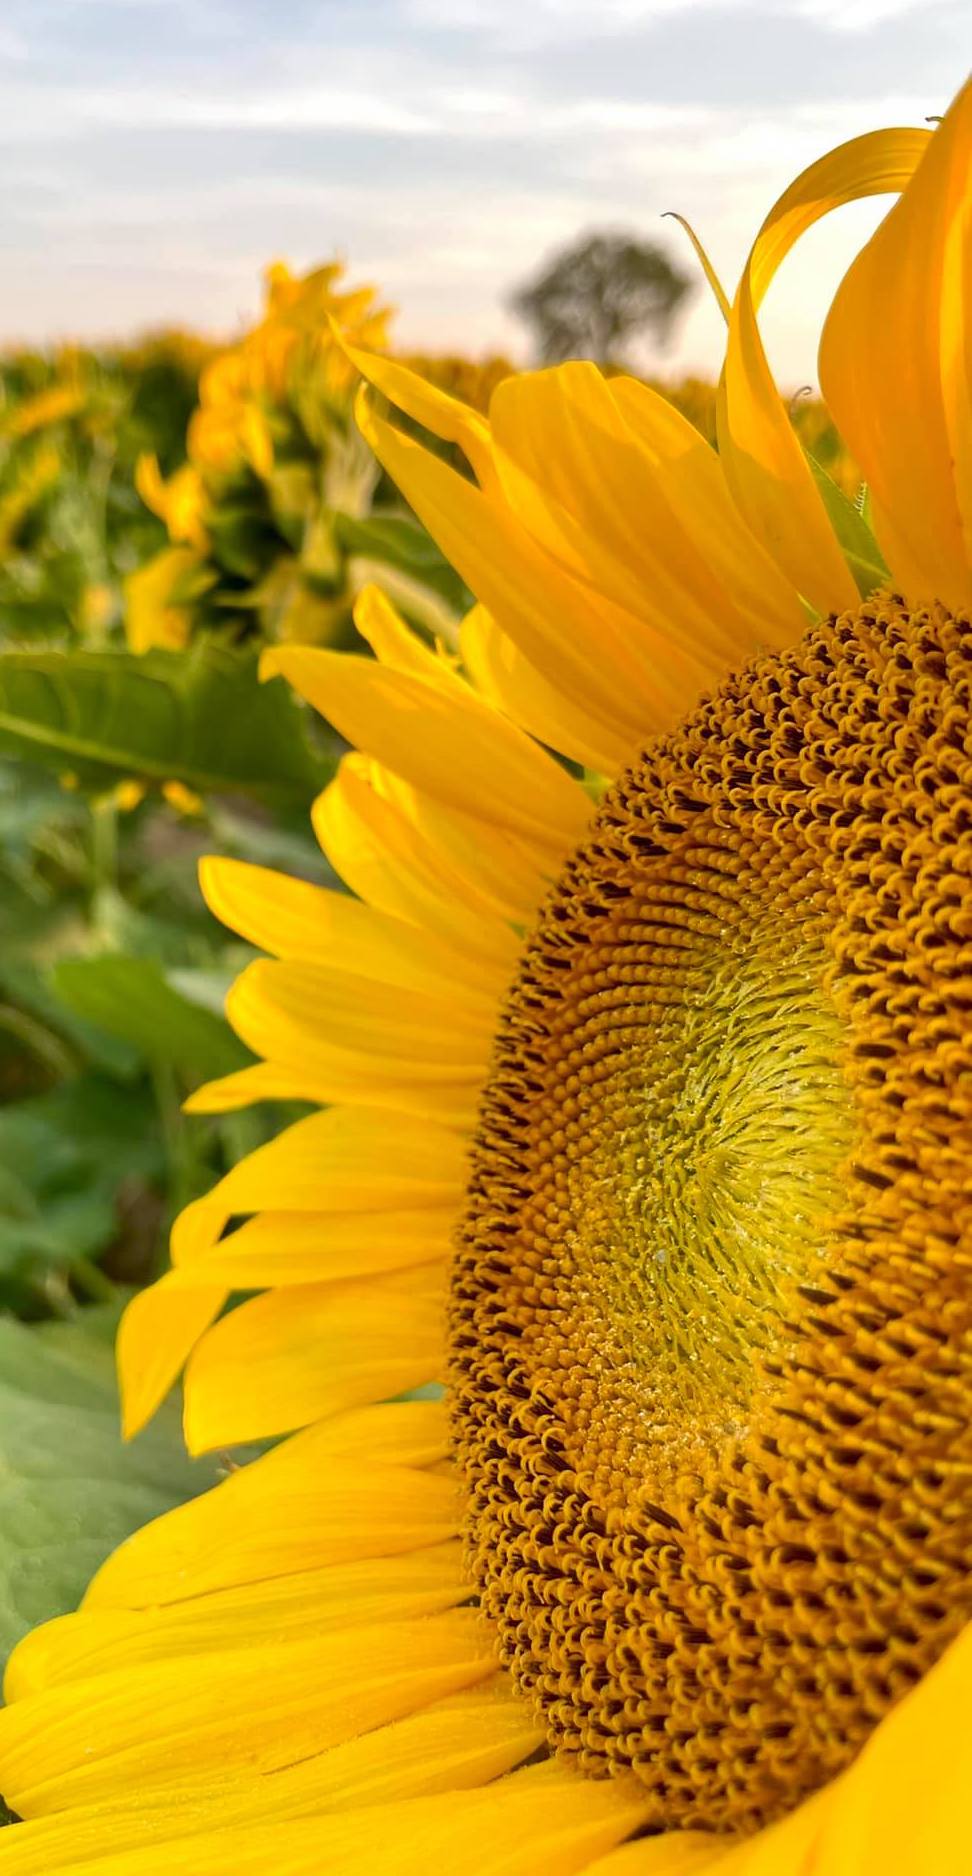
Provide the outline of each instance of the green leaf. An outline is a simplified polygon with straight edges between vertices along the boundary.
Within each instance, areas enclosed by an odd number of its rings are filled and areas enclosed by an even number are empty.
[[[87,1333],[82,1316],[76,1324],[58,1325],[56,1335],[44,1334],[9,1320],[0,1320],[0,1660],[31,1626],[74,1608],[92,1575],[119,1542],[149,1520],[215,1483],[219,1472],[213,1459],[191,1462],[184,1455],[175,1407],[165,1409],[132,1446],[121,1443],[111,1352],[103,1336]]]
[[[471,602],[469,593],[461,579],[420,524],[409,517],[380,514],[361,519],[338,513],[334,518],[338,538],[348,554],[387,565],[428,589],[446,602],[456,616],[466,610]]]
[[[140,657],[123,651],[0,652],[0,752],[73,773],[87,786],[102,787],[121,777],[161,782],[176,779],[202,794],[240,792],[273,802],[308,801],[327,779],[328,763],[308,744],[303,713],[282,679],[260,684],[254,656],[202,639],[186,653],[152,652]]]
[[[222,1018],[174,988],[155,959],[121,954],[107,954],[92,958],[73,958],[64,960],[53,969],[50,979],[58,996],[82,1018],[135,1047],[148,1062],[169,1064],[190,1081],[223,1075],[247,1065],[253,1059],[233,1035]]]
[[[135,1180],[162,1181],[165,1160],[150,1095],[144,1088],[123,1087],[91,1073],[26,1100],[0,1106],[0,1274],[14,1273],[29,1265],[69,1266],[79,1259],[96,1257],[116,1238],[119,1230],[118,1193],[124,1182]]]
[[[84,1019],[60,1000],[53,989],[48,972],[33,963],[1,960],[0,965],[0,991],[66,1042],[78,1057],[95,1067],[121,1079],[133,1079],[139,1071],[138,1055],[129,1045]]]
[[[807,459],[830,521],[862,597],[866,598],[876,588],[889,582],[890,573],[864,512],[850,500],[807,450]]]

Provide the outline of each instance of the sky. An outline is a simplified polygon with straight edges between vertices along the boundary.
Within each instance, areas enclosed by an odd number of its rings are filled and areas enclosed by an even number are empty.
[[[354,280],[373,280],[399,310],[393,334],[403,348],[528,356],[529,337],[508,308],[509,293],[565,242],[590,229],[621,229],[659,243],[689,271],[698,272],[683,235],[662,213],[677,209],[695,225],[726,285],[734,285],[762,215],[796,172],[842,139],[881,125],[921,122],[944,109],[972,64],[972,10],[964,0],[131,0],[2,0],[0,7],[0,340],[116,337],[173,323],[232,338],[258,310],[261,268],[278,256],[301,269],[339,253]],[[809,234],[772,286],[763,325],[781,383],[813,383],[819,321],[843,269],[888,202],[844,209]],[[646,348],[636,363],[667,376],[718,371],[722,321],[702,282],[665,353]]]

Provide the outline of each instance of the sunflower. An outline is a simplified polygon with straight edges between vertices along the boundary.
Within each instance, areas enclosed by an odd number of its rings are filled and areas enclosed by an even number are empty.
[[[103,1566],[78,1613],[35,1631],[12,1656],[0,1732],[0,1784],[25,1824],[0,1838],[2,1871],[144,1876],[163,1871],[492,1876],[850,1876],[959,1872],[968,1862],[972,1640],[970,1390],[972,850],[972,477],[968,443],[971,89],[934,132],[882,132],[845,145],[797,179],[763,224],[731,309],[716,455],[680,415],[643,387],[576,364],[499,384],[485,420],[386,359],[356,353],[357,366],[392,406],[466,455],[466,476],[363,401],[360,419],[381,460],[479,597],[456,648],[431,651],[374,591],[358,607],[369,660],[290,645],[265,655],[355,745],[315,809],[321,845],[354,897],[223,860],[203,868],[209,905],[263,951],[230,994],[230,1020],[263,1060],[195,1097],[200,1110],[296,1095],[321,1107],[240,1164],[177,1223],[172,1272],[130,1306],[119,1340],[128,1432],[137,1431],[185,1364],[186,1432],[193,1451],[286,1435],[208,1494],[140,1531]],[[774,270],[801,229],[838,202],[879,190],[901,196],[840,287],[823,333],[820,369],[829,405],[868,481],[867,510],[846,512],[796,446],[762,354],[755,313]]]
[[[165,522],[171,543],[126,581],[126,632],[132,650],[179,649],[199,626],[246,636],[258,629],[269,637],[332,643],[349,619],[353,594],[362,583],[336,518],[360,519],[370,504],[377,467],[352,422],[353,367],[332,334],[330,320],[367,347],[384,345],[390,313],[377,306],[373,287],[342,288],[343,266],[337,261],[298,278],[280,261],[265,271],[265,315],[239,342],[216,353],[200,372],[198,404],[190,420],[186,440],[188,459],[166,481],[153,454],[142,454],[136,468],[136,487],[146,505]]]

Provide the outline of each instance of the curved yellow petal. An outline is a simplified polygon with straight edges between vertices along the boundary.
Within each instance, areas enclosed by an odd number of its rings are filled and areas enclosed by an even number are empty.
[[[246,967],[227,997],[226,1013],[235,1031],[256,1051],[295,1075],[304,1072],[321,1100],[370,1106],[380,1103],[391,1109],[437,1115],[442,1125],[467,1125],[488,1065],[493,1013],[479,1017],[458,998],[412,990],[406,998],[396,986],[301,962],[262,961]]]
[[[325,965],[407,988],[434,991],[445,982],[460,985],[463,998],[492,1002],[503,974],[484,973],[482,960],[400,919],[393,919],[342,893],[321,888],[249,862],[209,856],[199,863],[200,886],[207,903],[220,922],[276,957]]]
[[[493,395],[490,412],[498,479],[514,512],[567,570],[631,613],[635,631],[652,638],[659,661],[684,659],[685,705],[756,646],[749,622],[737,605],[733,584],[719,578],[726,563],[710,556],[708,530],[700,528],[690,483],[720,478],[716,455],[698,432],[657,393],[642,385],[640,398],[626,397],[591,364],[579,362],[503,380]],[[799,608],[752,541],[745,543],[756,572],[766,569],[772,594],[795,628]],[[745,532],[724,491],[722,528],[737,537]],[[669,473],[669,463],[688,455],[692,474],[684,479]],[[634,428],[626,416],[636,409],[640,421]]]
[[[573,705],[528,661],[509,635],[503,632],[483,606],[475,605],[460,625],[460,648],[465,666],[480,695],[547,746],[601,773],[614,773],[615,763],[599,746],[585,712]]]
[[[368,1218],[377,1219],[371,1268],[383,1264],[379,1245],[388,1244],[391,1228],[383,1214],[429,1214],[429,1239],[421,1238],[413,1223],[410,1248],[390,1252],[391,1264],[424,1264],[438,1247],[461,1199],[467,1145],[458,1134],[384,1110],[332,1108],[295,1124],[237,1165],[210,1193],[183,1210],[173,1230],[172,1249],[175,1268],[129,1303],[119,1330],[117,1353],[126,1437],[132,1437],[156,1411],[192,1350],[222,1309],[230,1286],[208,1276],[204,1261],[232,1218],[262,1213],[312,1214],[315,1222],[304,1234],[304,1246],[315,1227],[326,1244],[330,1218],[337,1213],[336,1240],[340,1241],[343,1218],[353,1213],[361,1232],[345,1238],[344,1257],[352,1258],[356,1241],[368,1243]],[[256,1225],[247,1243],[265,1241],[266,1228]],[[224,1253],[231,1269],[234,1250],[231,1238]]]
[[[836,207],[868,195],[898,191],[906,186],[927,143],[928,133],[910,128],[870,133],[846,143],[811,166],[785,191],[764,221],[750,254],[732,306],[727,350],[717,409],[720,459],[735,500],[748,525],[807,602],[823,614],[858,604],[858,590],[827,518],[811,472],[773,380],[758,330],[757,312],[767,288],[790,248],[813,223]],[[858,343],[871,343],[870,330],[859,328]],[[872,316],[882,317],[875,303]]]
[[[8,1803],[20,1814],[35,1815],[113,1795],[120,1784],[134,1786],[141,1795],[207,1777],[218,1783],[238,1773],[272,1772],[395,1719],[489,1676],[495,1669],[489,1635],[472,1612],[446,1611],[436,1616],[288,1642],[223,1651],[217,1673],[206,1655],[143,1664],[136,1676],[124,1669],[59,1685],[50,1691],[27,1697],[0,1711],[0,1764]]]
[[[406,781],[446,804],[485,820],[492,819],[515,834],[561,850],[564,841],[578,838],[584,827],[587,809],[584,795],[562,768],[511,724],[496,716],[469,687],[456,682],[450,691],[415,674],[345,654],[285,646],[264,654],[262,669],[281,673],[356,747],[373,756]]]
[[[736,662],[756,647],[786,648],[805,630],[805,612],[794,586],[743,520],[730,492],[721,459],[695,427],[676,407],[636,380],[619,376],[610,381],[611,395],[643,450],[647,452],[697,556],[704,559],[733,600],[745,631],[732,651]]]
[[[637,623],[606,599],[599,599],[532,541],[503,501],[486,494],[425,449],[378,418],[359,401],[358,421],[373,449],[439,545],[471,589],[541,671],[576,705],[588,709],[599,745],[620,765],[665,711],[677,713],[678,697],[665,672],[655,672],[656,684],[637,653]]]
[[[183,1210],[173,1227],[172,1250],[176,1267],[202,1256],[218,1240],[231,1217],[276,1210],[294,1213],[377,1213],[401,1210],[455,1208],[462,1194],[468,1147],[456,1134],[426,1121],[379,1108],[332,1108],[295,1123],[235,1166],[209,1193]]]
[[[898,584],[913,603],[938,599],[954,607],[968,604],[972,594],[972,248],[972,82],[965,87],[928,143],[902,198],[855,261],[838,291],[824,329],[820,350],[821,383],[830,408],[870,487],[875,530]]]
[[[313,1101],[320,1098],[312,1077],[301,1068],[288,1069],[266,1062],[259,1062],[243,1069],[201,1085],[183,1103],[183,1111],[189,1114],[218,1113],[229,1112],[263,1101]]]
[[[489,427],[483,418],[469,406],[433,385],[399,361],[351,346],[338,334],[345,353],[365,380],[408,416],[444,441],[458,444],[477,474],[489,474]]]
[[[122,1395],[122,1428],[125,1438],[132,1438],[152,1417],[176,1381],[192,1348],[219,1314],[227,1298],[227,1288],[218,1281],[187,1290],[171,1270],[148,1289],[136,1293],[127,1306],[118,1329],[116,1355]]]
[[[408,671],[440,686],[446,695],[462,697],[462,684],[446,660],[427,647],[396,610],[387,595],[376,585],[368,583],[357,597],[353,610],[354,622],[359,633],[368,643],[379,661],[393,669]]]
[[[224,1316],[195,1347],[186,1369],[184,1421],[186,1444],[192,1454],[286,1432],[341,1409],[380,1400],[440,1378],[445,1369],[444,1328],[446,1285],[440,1266],[434,1265],[407,1272],[322,1285],[300,1285],[267,1292]]]
[[[375,1624],[434,1614],[469,1600],[469,1586],[459,1541],[455,1539],[417,1551],[327,1566],[222,1589],[149,1609],[87,1609],[52,1620],[29,1633],[16,1649],[3,1687],[8,1703],[71,1680],[83,1679],[182,1655],[210,1654]]]
[[[456,890],[472,905],[485,898],[493,909],[506,920],[518,922],[531,918],[556,878],[564,859],[576,843],[577,835],[543,846],[431,798],[376,763],[369,772],[372,785],[386,802],[401,813],[423,841],[431,859],[456,883]],[[591,802],[579,787],[575,787],[584,822],[591,815]],[[505,971],[502,986],[505,992],[510,972]]]
[[[126,1868],[137,1875],[139,1850],[154,1843],[177,1844],[195,1838],[200,1831],[236,1825],[265,1823],[269,1803],[276,1823],[437,1793],[474,1789],[502,1775],[528,1756],[540,1742],[523,1704],[514,1700],[497,1675],[472,1687],[296,1764],[207,1792],[190,1785],[172,1803],[171,1794],[123,1803],[84,1805],[22,1825],[4,1844],[10,1876],[46,1876],[88,1867],[110,1841],[113,1858],[126,1854]],[[170,1868],[186,1864],[176,1848]]]
[[[141,1609],[193,1600],[204,1595],[371,1558],[388,1557],[436,1545],[455,1536],[461,1509],[453,1480],[420,1469],[438,1461],[448,1445],[445,1414],[440,1402],[408,1402],[357,1409],[306,1429],[235,1472],[215,1488],[141,1528],[115,1551],[96,1574],[84,1598],[84,1609]],[[306,1491],[309,1477],[316,1481],[313,1493]]]
[[[720,1853],[718,1839],[707,1833],[692,1831],[672,1831],[621,1846],[596,1862],[585,1866],[582,1876],[703,1876],[715,1866]],[[780,1871],[779,1876],[799,1876],[795,1869]]]
[[[215,1242],[197,1260],[178,1268],[182,1284],[224,1284],[227,1289],[246,1290],[272,1286],[314,1283],[372,1274],[444,1259],[451,1253],[454,1206],[442,1210],[427,1208],[408,1211],[349,1211],[345,1213],[262,1211]]]
[[[318,1876],[325,1870],[341,1876],[424,1876],[437,1867],[453,1876],[583,1876],[593,1858],[640,1826],[646,1805],[633,1780],[592,1781],[540,1766],[516,1772],[478,1790],[454,1789],[392,1803],[375,1802],[366,1787],[364,1807],[268,1822],[247,1810],[247,1822],[219,1827],[201,1810],[175,1841],[181,1867],[198,1876]],[[141,1845],[57,1866],[57,1876],[69,1876],[82,1867],[91,1876],[173,1876],[173,1840],[154,1831]],[[44,1820],[24,1831],[22,1841],[53,1844],[65,1839]],[[50,1865],[28,1860],[16,1864],[16,1876],[55,1876]],[[154,1804],[163,1805],[166,1788],[153,1785],[142,1801],[150,1828]],[[387,1728],[377,1735],[366,1760],[374,1767]],[[129,1832],[123,1823],[120,1842],[130,1846]]]
[[[444,938],[497,968],[508,982],[520,950],[519,941],[509,927],[504,882],[500,875],[495,893],[489,872],[478,865],[478,844],[468,847],[463,869],[435,848],[427,830],[428,804],[400,788],[392,795],[378,765],[354,752],[343,758],[336,776],[314,804],[313,825],[322,849],[339,876],[367,904]],[[484,823],[472,823],[479,833]]]

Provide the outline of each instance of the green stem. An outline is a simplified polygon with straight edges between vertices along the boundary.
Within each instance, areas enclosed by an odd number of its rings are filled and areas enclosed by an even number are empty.
[[[92,885],[95,895],[107,888],[116,888],[118,877],[118,844],[117,811],[113,801],[103,799],[94,803],[92,809]]]
[[[171,1064],[158,1060],[152,1064],[151,1075],[168,1171],[168,1192],[171,1215],[176,1216],[196,1195],[196,1159],[182,1112],[178,1084]]]
[[[69,1274],[76,1285],[82,1291],[94,1302],[114,1302],[116,1297],[115,1287],[109,1279],[90,1258],[79,1254],[69,1266]]]

